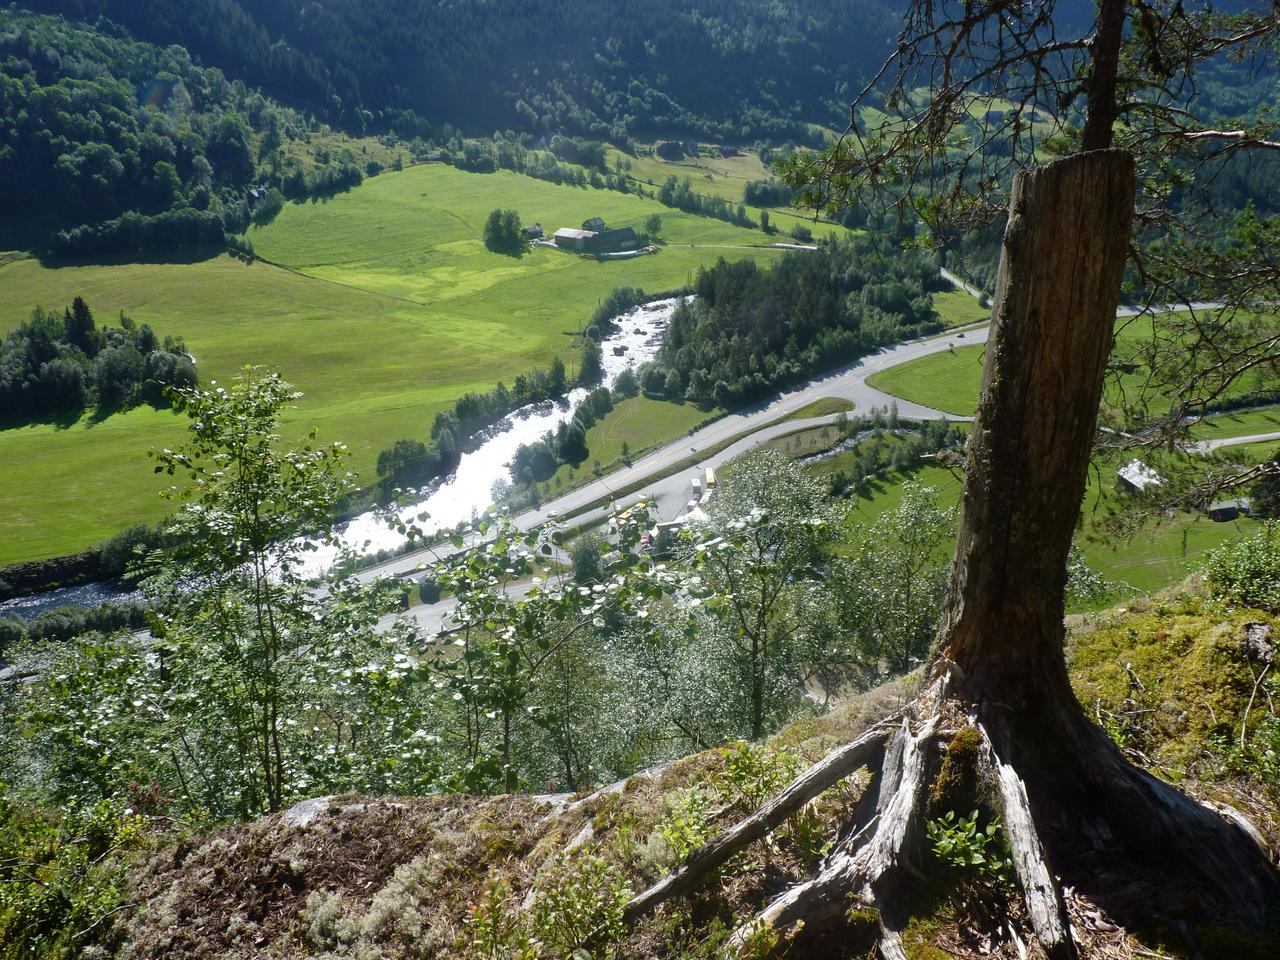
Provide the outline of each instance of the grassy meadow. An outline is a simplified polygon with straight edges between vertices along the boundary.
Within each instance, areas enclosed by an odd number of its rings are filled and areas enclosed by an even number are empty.
[[[352,450],[351,465],[366,482],[372,480],[377,453],[401,437],[424,437],[435,414],[468,389],[485,389],[561,355],[573,371],[577,354],[572,337],[607,293],[624,284],[656,291],[684,285],[700,265],[722,256],[774,260],[781,252],[755,246],[769,241],[762,233],[666,208],[654,201],[602,190],[559,186],[510,173],[472,174],[439,164],[383,174],[326,201],[287,205],[274,222],[249,234],[261,261],[248,265],[224,256],[188,263],[111,263],[51,266],[23,257],[0,257],[0,334],[24,320],[36,304],[56,309],[83,295],[102,325],[122,311],[164,335],[182,335],[196,358],[202,383],[230,378],[245,363],[275,366],[305,395],[284,425],[287,437],[296,438],[315,428],[321,440],[344,440]],[[186,423],[169,412],[143,407],[124,414],[0,429],[0,565],[75,552],[135,522],[154,520],[168,511],[145,454],[150,447],[182,443]],[[525,224],[539,220],[548,231],[600,215],[613,226],[641,226],[649,213],[660,213],[669,245],[657,255],[604,263],[541,247],[516,257],[490,253],[480,240],[484,219],[496,207],[518,209]]]
[[[953,349],[947,352],[930,355],[875,374],[868,378],[869,384],[884,392],[956,415],[972,415],[976,410],[986,346],[982,344],[964,345],[960,334],[954,334]],[[1140,357],[1141,346],[1152,339],[1152,317],[1124,318],[1117,323],[1116,344],[1111,359]],[[1105,396],[1115,402],[1127,397],[1131,402],[1141,394],[1149,376],[1147,368],[1139,362],[1133,369],[1108,374]],[[1240,427],[1236,432],[1224,433],[1228,421],[1215,417],[1201,425],[1195,435],[1202,439],[1218,436],[1238,436],[1278,429],[1257,410],[1249,419],[1236,421]],[[1226,395],[1239,396],[1273,384],[1254,376],[1241,379]],[[936,304],[948,294],[934,296]]]
[[[1257,520],[1245,519],[1218,524],[1196,514],[1182,513],[1141,530],[1130,538],[1115,540],[1106,536],[1100,526],[1103,519],[1121,504],[1122,495],[1114,491],[1114,467],[1091,471],[1082,508],[1084,524],[1076,539],[1091,568],[1119,587],[1119,594],[1152,593],[1183,579],[1200,565],[1206,552],[1224,543],[1252,533],[1258,527]],[[926,466],[888,473],[870,484],[866,493],[855,497],[849,523],[858,527],[869,523],[901,502],[904,482],[913,479],[936,489],[942,506],[958,505],[964,483],[961,477],[942,467]],[[946,552],[949,556],[954,544],[947,543]]]
[[[735,157],[713,157],[701,156],[667,161],[653,154],[627,155],[611,147],[607,154],[607,162],[612,168],[620,159],[630,162],[629,175],[648,189],[657,190],[669,177],[688,178],[695,193],[707,196],[718,196],[734,204],[743,202],[745,188],[750,181],[770,179],[776,174],[762,163],[757,153],[748,150]],[[787,207],[769,207],[768,212],[771,224],[779,232],[772,237],[773,242],[788,242],[791,229],[800,224],[811,230],[815,238],[848,234],[848,230],[834,224],[815,221],[811,213]],[[758,221],[760,208],[748,207],[748,214]]]
[[[717,408],[705,409],[691,403],[678,403],[656,400],[641,396],[619,401],[613,410],[589,429],[585,439],[590,454],[584,462],[577,464],[563,464],[543,487],[553,494],[573,488],[593,479],[594,464],[598,462],[603,473],[623,467],[622,444],[627,444],[629,460],[634,461],[649,452],[674,440],[716,417],[720,412]]]
[[[962,327],[967,325],[988,322],[991,318],[991,308],[981,306],[977,299],[962,289],[953,289],[947,291],[933,294],[933,305],[941,320],[948,328]]]

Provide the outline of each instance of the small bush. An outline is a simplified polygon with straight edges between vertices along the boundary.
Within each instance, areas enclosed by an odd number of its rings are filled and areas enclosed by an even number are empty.
[[[1209,553],[1202,569],[1212,598],[1231,606],[1252,607],[1280,613],[1280,524],[1268,523],[1256,535],[1219,547]]]
[[[57,958],[79,956],[110,930],[106,920],[124,901],[124,852],[141,844],[143,821],[114,803],[105,801],[77,810],[57,815],[6,797],[0,797],[0,940],[0,956]]]
[[[944,865],[963,874],[976,874],[1007,883],[1012,882],[1012,862],[1007,840],[998,821],[993,819],[983,829],[979,825],[979,812],[975,810],[968,816],[957,816],[954,810],[941,817],[927,822],[926,828],[934,856]]]

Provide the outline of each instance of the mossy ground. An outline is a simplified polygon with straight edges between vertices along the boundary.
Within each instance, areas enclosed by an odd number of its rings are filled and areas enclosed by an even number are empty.
[[[909,678],[847,700],[828,713],[791,724],[758,748],[738,745],[697,754],[587,796],[435,797],[404,799],[336,798],[306,827],[289,826],[278,817],[170,840],[160,852],[132,867],[130,890],[139,907],[116,918],[116,946],[124,957],[474,957],[476,905],[491,902],[494,878],[502,878],[503,915],[515,918],[547,877],[563,876],[580,857],[602,857],[608,876],[637,892],[676,865],[680,845],[738,820],[800,769],[914,697],[919,681]],[[1099,717],[1133,715],[1127,750],[1193,794],[1260,798],[1249,811],[1274,839],[1275,787],[1238,770],[1228,776],[1220,755],[1243,716],[1253,683],[1244,627],[1273,621],[1261,612],[1214,609],[1194,589],[1183,589],[1140,607],[1108,611],[1073,624],[1069,655],[1076,690],[1086,708]],[[810,810],[736,857],[692,897],[668,904],[597,955],[705,960],[727,956],[728,935],[778,892],[810,875],[831,837],[857,804],[867,779],[863,773],[829,792]],[[1021,916],[1017,893],[997,882],[932,869],[913,894],[902,946],[913,960],[1020,956],[1005,928]],[[1191,956],[1184,933],[1158,923],[1140,930],[1120,930],[1078,894],[1070,907],[1092,957]],[[791,957],[874,957],[875,916],[852,905],[845,925],[834,933],[795,940]],[[1187,928],[1205,958],[1275,957],[1273,943],[1204,918]],[[973,797],[968,774],[974,744],[961,740],[932,805],[938,808]]]

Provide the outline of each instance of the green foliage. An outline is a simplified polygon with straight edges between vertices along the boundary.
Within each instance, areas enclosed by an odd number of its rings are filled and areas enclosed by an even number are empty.
[[[539,875],[536,898],[530,910],[522,910],[504,877],[492,878],[466,920],[465,953],[467,960],[547,960],[588,960],[626,933],[621,914],[632,893],[617,867],[599,857],[590,855],[568,856],[553,861]]]
[[[885,11],[871,3],[811,8],[786,4],[764,7],[740,0],[695,9],[667,0],[641,10],[609,10],[578,0],[563,5],[535,2],[436,10],[402,0],[340,1],[308,9],[306,18],[284,17],[270,0],[199,0],[163,10],[129,0],[37,0],[34,6],[91,20],[101,16],[123,25],[135,35],[161,45],[180,42],[196,57],[336,123],[358,129],[375,122],[408,138],[433,136],[446,143],[463,117],[471,128],[567,133],[552,140],[552,149],[571,162],[599,166],[600,154],[583,145],[605,136],[629,151],[631,136],[658,130],[679,130],[725,142],[814,140],[810,123],[827,123],[844,114],[833,100],[868,79],[867,65],[881,60],[894,27]],[[707,96],[714,82],[741,92],[733,98]]]
[[[539,880],[539,892],[532,911],[532,925],[543,955],[557,958],[570,956],[583,960],[597,954],[587,949],[588,944],[599,947],[621,939],[626,932],[622,917],[624,907],[633,895],[618,867],[597,856],[590,855],[574,856],[570,855],[553,863]]]
[[[486,885],[481,897],[471,908],[465,923],[466,939],[464,956],[470,960],[536,960],[537,953],[518,902],[514,902],[508,881],[500,874],[492,877]]]
[[[121,312],[118,326],[98,327],[86,302],[78,295],[62,315],[36,307],[30,320],[9,331],[0,344],[0,408],[6,417],[21,419],[81,413],[89,405],[96,404],[101,415],[146,400],[159,402],[166,387],[190,387],[196,385],[196,372],[181,338],[166,337],[162,343],[148,324],[137,325]]]
[[[1073,542],[1068,555],[1067,568],[1066,602],[1069,607],[1082,608],[1096,608],[1116,594],[1118,587],[1091,568],[1083,552],[1077,544]]]
[[[711,839],[715,832],[711,823],[712,797],[704,791],[695,787],[679,789],[664,798],[665,814],[657,826],[657,831],[667,846],[676,862],[681,862]]]
[[[1274,612],[1280,611],[1280,523],[1267,523],[1259,532],[1249,537],[1222,546],[1208,553],[1202,569],[1212,597],[1216,600],[1234,606],[1259,608]]]
[[[985,877],[1007,884],[1012,883],[1012,862],[1007,839],[997,819],[991,819],[984,828],[979,824],[979,811],[974,810],[967,816],[957,816],[955,811],[949,811],[941,817],[927,821],[926,831],[934,855],[943,865],[960,873]]]
[[[54,814],[0,794],[0,959],[11,960],[79,957],[109,931],[106,921],[124,901],[125,857],[144,843],[144,821],[119,803],[104,801]]]
[[[836,582],[833,631],[846,637],[843,647],[849,651],[847,670],[868,684],[911,670],[927,656],[940,612],[947,574],[946,549],[952,536],[955,511],[940,507],[936,489],[908,481],[898,506],[856,531],[848,552],[834,564],[833,574]]]
[[[489,215],[484,225],[483,234],[485,246],[491,251],[510,254],[519,254],[523,249],[523,239],[521,233],[521,224],[518,211],[495,209]]]
[[[917,250],[904,250],[887,237],[868,236],[823,243],[817,251],[784,255],[770,270],[761,270],[755,263],[718,261],[713,268],[700,270],[693,286],[697,296],[676,310],[664,334],[662,349],[644,377],[646,389],[662,390],[670,371],[678,372],[688,398],[733,408],[892,342],[941,329],[931,306],[930,291],[940,284],[936,268]]]
[[[79,24],[9,9],[0,14],[0,61],[0,138],[8,147],[0,157],[0,181],[23,185],[0,198],[0,211],[32,220],[32,242],[55,230],[53,247],[63,256],[211,244],[220,247],[226,234],[242,231],[248,218],[243,194],[259,171],[253,141],[269,127],[294,139],[301,134],[301,118],[226,80],[220,72],[196,65],[186,50],[177,45],[148,46]],[[276,152],[269,150],[262,168],[267,169]]]
[[[714,778],[714,786],[723,801],[734,805],[745,812],[753,812],[778,793],[799,773],[800,765],[794,754],[740,740],[731,747],[721,751],[725,769]]]
[[[174,402],[193,421],[190,445],[156,452],[157,472],[186,477],[191,486],[169,491],[183,505],[167,526],[168,548],[149,562],[146,590],[159,615],[151,626],[156,639],[90,634],[23,658],[44,674],[17,716],[30,784],[61,802],[84,803],[125,794],[130,783],[156,781],[182,810],[243,817],[278,809],[297,796],[360,786],[372,791],[420,789],[435,780],[437,759],[410,684],[412,664],[400,650],[401,634],[376,632],[377,617],[398,605],[402,587],[382,582],[367,586],[331,577],[317,591],[301,565],[328,533],[334,502],[348,481],[339,473],[342,445],[283,449],[276,431],[280,410],[297,396],[279,377],[251,370],[228,388],[178,391]]]

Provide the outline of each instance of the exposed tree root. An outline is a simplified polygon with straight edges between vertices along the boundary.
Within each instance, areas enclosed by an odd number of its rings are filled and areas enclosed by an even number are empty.
[[[889,730],[882,724],[835,751],[808,769],[781,793],[750,816],[723,832],[693,855],[675,871],[634,898],[625,906],[624,919],[631,923],[667,900],[691,891],[712,871],[723,865],[736,853],[763,837],[806,804],[842,779],[873,763],[882,752]]]
[[[1033,931],[1050,960],[1069,960],[1074,953],[1066,912],[1059,888],[1049,868],[1039,834],[1036,827],[1024,783],[1010,764],[1003,761],[997,753],[986,730],[980,723],[975,723],[987,752],[987,758],[993,769],[1003,808],[1003,823],[1013,856],[1014,867],[1023,891],[1024,900]]]
[[[1008,838],[1029,929],[1018,931],[1010,920],[1008,936],[1023,955],[1032,939],[1050,960],[1071,960],[1078,955],[1070,917],[1048,850],[1067,836],[1066,855],[1079,856],[1082,843],[1114,871],[1125,872],[1129,855],[1150,866],[1150,842],[1159,842],[1170,869],[1211,884],[1220,904],[1229,904],[1242,919],[1260,926],[1269,921],[1280,886],[1274,868],[1255,842],[1261,836],[1240,813],[1198,803],[1129,764],[1081,715],[1077,726],[1068,718],[1058,742],[1035,764],[1016,752],[1028,733],[1001,715],[981,719],[944,695],[945,681],[926,693],[902,716],[896,729],[876,728],[817,763],[757,813],[724,832],[672,874],[634,899],[625,911],[631,922],[666,900],[688,892],[735,853],[767,833],[833,783],[862,766],[878,767],[874,808],[867,803],[812,879],[782,892],[734,936],[739,947],[755,937],[763,925],[788,935],[802,922],[806,938],[841,920],[856,903],[876,910],[882,925],[878,951],[887,960],[906,958],[900,935],[913,882],[922,878],[920,840],[927,817],[931,784],[938,782],[940,750],[959,728],[974,727],[981,743],[979,769]],[[1082,824],[1101,815],[1105,850],[1096,850]],[[1086,757],[1087,768],[1060,761],[1069,756]],[[1029,790],[1028,770],[1036,786]]]

